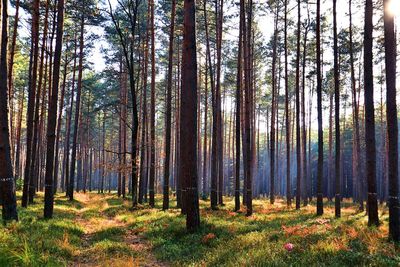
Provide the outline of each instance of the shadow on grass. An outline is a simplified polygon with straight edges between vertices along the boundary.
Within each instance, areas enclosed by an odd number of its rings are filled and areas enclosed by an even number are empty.
[[[57,205],[74,208],[78,210],[83,209],[81,208],[85,208],[84,207],[83,203],[75,199],[71,201],[69,199],[65,198],[56,197],[54,201],[54,204]]]

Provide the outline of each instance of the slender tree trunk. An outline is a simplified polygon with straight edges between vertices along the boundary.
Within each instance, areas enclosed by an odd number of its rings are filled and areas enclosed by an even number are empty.
[[[155,204],[154,200],[155,168],[155,161],[156,163],[155,156],[156,156],[155,151],[155,141],[156,143],[155,136],[155,44],[154,21],[154,0],[150,0],[150,6],[151,12],[150,16],[151,16],[150,24],[151,30],[151,44],[152,42],[151,51],[151,93],[150,116],[150,166],[149,189],[149,203],[152,208]]]
[[[286,186],[287,206],[290,207],[292,199],[291,192],[291,187],[290,158],[291,149],[290,146],[290,137],[291,133],[289,105],[289,101],[288,74],[288,58],[287,35],[287,0],[285,0],[284,19],[284,46],[285,68],[285,109],[286,119],[285,117],[286,136],[285,141],[286,139]]]
[[[384,0],[384,16],[385,56],[386,78],[387,95],[386,99],[387,105],[388,142],[389,151],[388,155],[389,169],[389,234],[390,238],[396,241],[400,241],[400,205],[398,197],[399,195],[398,167],[398,123],[396,101],[396,39],[394,21],[394,17],[387,8],[388,0]]]
[[[24,180],[22,202],[22,207],[27,207],[28,203],[28,197],[30,189],[30,185],[33,173],[30,172],[31,166],[32,147],[33,129],[33,122],[35,107],[36,85],[37,80],[37,76],[39,41],[39,0],[34,0],[32,8],[31,48],[29,67],[28,82],[28,103],[27,114],[26,116],[27,120],[26,139],[27,137],[26,146],[25,167]]]
[[[327,196],[330,202],[332,199],[332,180],[333,165],[332,167],[333,161],[333,156],[332,152],[333,148],[333,100],[334,94],[331,92],[329,92],[329,122],[328,143],[328,151],[327,182]]]
[[[339,77],[340,73],[339,70],[338,61],[339,53],[338,55],[337,35],[336,0],[333,0],[333,20],[334,42],[334,72],[335,102],[335,217],[339,218],[341,215],[341,194],[340,190],[341,186],[340,175],[341,148],[340,117],[340,98]]]
[[[279,9],[279,2],[277,2],[276,5],[275,23],[274,30],[273,44],[272,67],[272,92],[271,115],[271,120],[270,143],[270,203],[274,205],[275,199],[275,145],[276,147],[275,138],[276,131],[275,126],[275,120],[277,117],[277,111],[276,86],[276,69],[277,47],[278,29],[279,13],[278,15]]]
[[[21,136],[22,118],[24,106],[24,101],[25,91],[23,88],[22,92],[22,96],[20,97],[18,109],[18,119],[17,124],[16,139],[15,144],[16,142],[16,147],[14,159],[15,159],[15,179],[19,179],[21,174],[22,176],[22,171],[20,166],[21,142]]]
[[[247,180],[246,185],[246,205],[247,207],[246,216],[252,216],[252,189],[253,167],[253,147],[254,137],[252,133],[252,116],[253,104],[252,100],[253,90],[251,82],[252,66],[251,44],[252,28],[252,19],[253,5],[252,0],[249,0],[249,3],[247,3],[247,25],[245,37],[244,53],[245,63],[245,73],[244,77],[245,81],[245,123],[246,141],[245,143],[247,159],[246,162],[246,172],[245,179]]]
[[[39,120],[40,112],[40,97],[45,95],[45,86],[43,86],[43,74],[45,57],[45,51],[47,35],[48,25],[49,3],[50,2],[46,1],[45,8],[44,27],[43,31],[42,44],[40,55],[39,73],[35,105],[34,118],[33,140],[32,143],[32,153],[30,165],[30,173],[35,173],[36,167],[39,171],[41,169],[39,164],[40,162],[39,155],[40,155],[39,151],[41,142],[43,120]],[[30,184],[31,186],[29,192],[29,202],[32,204],[35,193],[35,189],[32,188],[38,183],[37,179],[31,179]],[[44,107],[44,102],[42,99],[42,107]]]
[[[300,0],[297,1],[298,8],[297,12],[298,17],[297,28],[297,42],[296,65],[296,160],[297,162],[296,167],[297,171],[296,176],[296,209],[300,209],[301,203],[301,174],[301,153],[300,130],[300,113],[301,115],[300,108],[300,42],[301,30],[300,26],[301,22],[301,4]]]
[[[1,17],[0,21],[1,29],[1,39],[0,43],[1,47],[0,56],[0,129],[0,165],[2,166],[0,169],[0,199],[2,203],[2,217],[5,222],[11,220],[18,220],[15,189],[15,183],[13,173],[11,157],[10,138],[9,125],[8,102],[9,98],[8,95],[9,91],[7,79],[8,75],[8,63],[8,0],[2,0],[0,3],[0,13]]]
[[[218,169],[217,146],[217,117],[216,106],[215,87],[213,67],[211,60],[211,56],[209,35],[207,15],[207,11],[206,0],[204,0],[204,7],[203,5],[204,13],[205,24],[206,42],[206,50],[209,68],[210,76],[211,87],[212,103],[212,141],[211,148],[212,146],[211,157],[211,209],[217,209],[218,199]]]
[[[302,172],[303,192],[303,200],[304,206],[308,206],[307,185],[308,181],[310,180],[308,176],[309,176],[307,162],[307,131],[306,124],[305,101],[305,90],[306,86],[305,81],[305,71],[307,59],[307,36],[309,28],[309,19],[308,18],[304,33],[303,49],[302,68],[302,91],[301,100],[302,106],[301,110],[302,116],[302,149],[303,147],[302,156]]]
[[[354,130],[355,130],[354,137],[354,143],[355,151],[353,161],[355,173],[353,174],[355,177],[356,185],[358,188],[358,193],[362,192],[362,184],[361,179],[362,179],[360,167],[360,157],[361,153],[360,140],[359,113],[359,107],[357,99],[356,81],[355,77],[354,62],[353,42],[352,19],[352,1],[350,0],[349,3],[349,46],[350,60],[351,82],[352,92],[353,108],[354,112],[353,119],[355,125]],[[361,212],[364,208],[363,205],[363,198],[360,194],[357,197],[360,203],[360,208]]]
[[[208,170],[207,157],[208,149],[207,151],[208,130],[208,78],[208,63],[206,59],[205,66],[205,80],[204,78],[205,83],[204,84],[205,88],[204,101],[205,101],[204,108],[204,130],[203,151],[203,169],[202,174],[203,178],[202,191],[202,197],[204,201],[207,197],[208,187],[207,189]]]
[[[317,101],[318,123],[318,151],[317,186],[317,215],[323,215],[323,195],[322,191],[323,179],[323,143],[322,108],[322,85],[321,62],[321,47],[320,38],[321,40],[320,31],[320,0],[317,0],[317,8],[316,19],[317,23],[316,28],[316,43],[317,77]]]
[[[65,93],[66,81],[68,66],[68,53],[65,53],[65,61],[64,66],[63,79],[59,104],[59,108],[57,122],[56,138],[55,153],[54,174],[54,192],[57,192],[58,183],[59,159],[59,142],[61,133],[62,119],[62,115],[64,107],[64,99]],[[67,51],[68,49],[68,44],[66,49]]]
[[[45,181],[45,195],[44,218],[52,218],[53,212],[54,197],[53,180],[55,179],[53,170],[54,166],[54,150],[55,140],[56,134],[55,134],[57,111],[58,90],[59,84],[59,79],[61,58],[62,46],[63,34],[64,12],[64,0],[58,0],[57,5],[57,32],[55,52],[54,58],[53,81],[50,103],[49,104],[48,117],[47,140],[46,168]]]
[[[66,194],[68,197],[69,193],[69,182],[70,174],[69,176],[70,171],[69,167],[70,167],[69,163],[71,162],[69,161],[70,155],[70,139],[71,127],[72,115],[74,99],[75,90],[76,64],[77,56],[76,58],[77,52],[77,48],[76,35],[75,33],[74,40],[74,59],[72,77],[72,86],[70,90],[69,105],[69,110],[67,115],[66,132],[65,136],[64,155],[65,177],[65,182]]]
[[[118,197],[121,197],[122,189],[122,141],[123,137],[122,128],[123,123],[125,123],[123,116],[123,107],[124,103],[123,96],[123,77],[122,73],[123,71],[123,67],[122,58],[120,58],[119,63],[119,100],[120,98],[119,109],[120,114],[119,119],[119,126],[118,135],[119,133],[118,142],[118,176],[117,193]]]
[[[218,204],[223,206],[223,142],[223,138],[222,134],[223,130],[223,121],[221,103],[221,65],[222,43],[222,34],[223,26],[222,28],[223,20],[223,0],[216,0],[217,27],[216,31],[217,49],[217,60],[216,73],[215,104],[216,109],[217,137],[217,166],[218,166],[217,170],[218,184],[217,188],[218,196]]]
[[[309,100],[308,123],[309,134],[308,137],[308,152],[309,150],[308,157],[308,173],[310,173],[310,177],[309,181],[307,185],[307,196],[310,202],[312,201],[313,191],[313,176],[311,165],[311,157],[312,153],[311,148],[311,127],[312,107],[312,102],[314,91],[314,80],[312,80],[312,85],[310,88],[309,96]]]
[[[200,225],[200,218],[198,194],[197,183],[197,155],[196,151],[197,141],[197,73],[196,46],[195,8],[194,0],[184,0],[184,21],[182,65],[183,65],[182,71],[181,120],[180,131],[181,135],[180,146],[180,176],[183,180],[184,190],[183,199],[185,203],[186,213],[186,226],[189,231],[194,231],[198,229]]]
[[[376,155],[375,132],[374,100],[373,75],[373,39],[372,35],[373,31],[373,4],[372,0],[366,0],[365,5],[364,43],[364,83],[365,113],[365,131],[366,153],[366,168],[368,192],[368,224],[378,226],[379,224],[377,199],[376,182]]]
[[[77,148],[78,128],[80,117],[81,96],[82,86],[83,64],[84,37],[84,27],[85,23],[84,16],[83,12],[81,16],[80,27],[80,38],[79,45],[80,49],[79,56],[78,73],[77,90],[77,94],[75,110],[74,129],[73,133],[72,146],[71,165],[70,169],[69,190],[69,198],[71,202],[73,200],[75,176],[75,168]],[[84,6],[84,2],[82,2],[82,6]]]
[[[242,77],[242,61],[243,39],[244,15],[244,0],[240,0],[240,12],[239,35],[238,47],[237,68],[236,93],[236,104],[235,127],[235,146],[236,150],[235,167],[235,211],[240,210],[240,154],[241,156],[240,147],[240,141],[241,135],[240,137],[241,130],[240,132],[241,122],[241,108],[242,110],[241,103]]]
[[[166,131],[165,136],[165,151],[164,174],[163,201],[163,210],[169,209],[169,188],[170,170],[171,138],[171,127],[172,105],[172,83],[173,61],[173,50],[175,23],[176,5],[176,1],[172,0],[171,17],[170,35],[169,44],[169,51],[168,74],[167,88],[166,111],[166,122],[165,127]]]
[[[143,203],[145,188],[145,182],[147,178],[147,168],[146,170],[147,160],[146,162],[147,155],[146,150],[147,152],[147,126],[146,128],[147,122],[147,83],[148,63],[149,41],[149,28],[151,27],[147,26],[146,31],[146,38],[143,46],[144,52],[143,88],[142,109],[142,119],[141,140],[141,144],[140,167],[140,175],[139,188],[138,201],[141,205]],[[149,5],[147,15],[147,24],[148,26],[150,22],[150,7]]]
[[[11,43],[9,55],[8,68],[8,84],[10,112],[10,127],[11,143],[11,147],[12,159],[15,160],[15,142],[13,122],[13,99],[14,95],[13,80],[13,72],[14,60],[18,30],[19,18],[19,14],[20,0],[15,0],[15,13],[13,27],[13,31],[11,39]],[[18,166],[17,164],[14,168],[14,173],[16,174]]]
[[[106,169],[106,155],[105,146],[106,132],[105,125],[106,119],[106,115],[105,111],[103,111],[102,130],[102,155],[101,159],[102,161],[101,165],[102,167],[102,171],[100,187],[100,193],[103,194],[104,192],[105,175]]]

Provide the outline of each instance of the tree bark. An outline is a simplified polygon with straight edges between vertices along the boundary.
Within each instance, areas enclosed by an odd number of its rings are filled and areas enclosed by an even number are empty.
[[[364,87],[365,109],[365,131],[366,153],[366,169],[368,192],[368,224],[378,226],[379,224],[377,200],[376,181],[376,155],[375,126],[373,80],[373,39],[372,35],[373,29],[373,4],[372,0],[366,0],[365,5],[364,43]]]
[[[69,188],[69,198],[71,202],[74,198],[73,196],[74,192],[75,172],[76,155],[77,151],[78,126],[80,119],[81,94],[82,88],[83,63],[84,38],[84,31],[85,19],[83,11],[82,12],[80,24],[80,37],[79,44],[80,50],[79,55],[78,72],[77,89],[77,93],[75,110],[74,127],[72,143],[71,165],[70,169]],[[82,7],[84,7],[84,2],[82,2]]]
[[[44,59],[47,35],[48,25],[49,3],[50,2],[46,1],[45,8],[44,26],[42,40],[42,45],[40,54],[39,75],[38,79],[36,99],[35,103],[34,120],[33,138],[32,145],[32,153],[30,165],[30,173],[35,173],[36,169],[40,170],[39,161],[40,163],[39,155],[39,151],[41,142],[41,134],[42,126],[41,128],[42,121],[39,121],[39,117],[40,101],[40,97],[45,94],[45,86],[43,86],[43,77]],[[31,179],[30,182],[31,187],[29,193],[29,202],[32,203],[35,192],[33,188],[38,183],[37,179]],[[42,107],[44,107],[44,101],[42,101]],[[30,178],[35,177],[34,175]]]
[[[244,53],[245,63],[245,73],[244,77],[245,81],[245,137],[245,146],[247,159],[246,160],[245,176],[246,182],[246,216],[251,216],[253,211],[252,208],[252,189],[253,167],[253,158],[254,156],[253,151],[254,147],[253,145],[254,139],[252,123],[253,103],[253,91],[251,79],[252,79],[252,57],[251,52],[252,20],[253,4],[252,0],[247,3],[247,25],[245,37]]]
[[[302,65],[302,90],[301,101],[302,105],[301,109],[302,117],[302,150],[303,148],[302,155],[302,174],[303,190],[302,188],[303,196],[303,202],[304,206],[308,206],[307,185],[309,178],[307,162],[307,133],[306,122],[305,99],[305,90],[306,86],[305,81],[305,71],[307,60],[307,36],[310,24],[309,19],[309,12],[308,17],[306,25],[304,31],[303,52]],[[308,6],[307,9],[308,12]]]
[[[176,4],[176,0],[172,0],[171,14],[171,18],[169,46],[168,76],[167,85],[166,111],[166,121],[165,127],[166,131],[165,136],[165,150],[164,173],[163,201],[163,210],[169,209],[169,188],[170,170],[170,166],[171,158],[170,160],[171,148],[171,128],[172,106],[172,83],[173,61],[173,50],[174,36],[175,24]]]
[[[53,213],[54,197],[53,180],[54,182],[54,170],[53,172],[54,164],[54,151],[55,139],[56,135],[55,133],[56,127],[57,109],[58,91],[62,46],[63,34],[64,12],[64,0],[58,0],[57,5],[57,32],[55,52],[54,56],[53,77],[53,82],[50,102],[49,104],[48,117],[47,140],[46,168],[45,181],[45,195],[44,218],[52,218]]]
[[[150,27],[148,26],[150,22],[150,7],[149,5],[147,15],[147,24],[145,41],[143,46],[144,52],[143,88],[142,109],[142,119],[141,140],[141,144],[140,167],[140,176],[138,198],[138,203],[142,204],[143,202],[145,191],[145,187],[147,176],[147,167],[146,169],[147,161],[147,152],[146,154],[147,148],[147,83],[148,63],[149,41],[149,31]]]
[[[2,166],[0,169],[0,198],[2,202],[2,217],[5,222],[11,220],[18,220],[15,189],[15,183],[13,175],[11,156],[9,124],[8,103],[9,98],[8,95],[9,91],[7,79],[8,75],[8,17],[8,0],[2,0],[0,3],[0,13],[1,17],[0,21],[1,27],[1,39],[0,43],[1,47],[0,56],[0,129],[0,165]]]
[[[242,110],[241,103],[242,77],[242,61],[243,39],[244,15],[244,0],[240,0],[240,11],[239,34],[238,48],[237,67],[236,92],[236,104],[235,127],[235,149],[236,147],[235,168],[235,211],[240,211],[240,154],[241,156],[240,147],[241,143],[240,143],[241,133],[240,129],[241,125],[241,108]]]
[[[291,151],[290,142],[291,130],[290,122],[289,101],[288,75],[288,57],[287,34],[287,0],[285,0],[284,17],[284,41],[285,73],[285,113],[286,119],[285,117],[286,136],[285,141],[286,139],[286,188],[287,206],[290,207],[292,202],[291,189],[291,183],[290,160],[291,162],[290,155]],[[297,80],[297,73],[296,78]]]
[[[180,132],[181,136],[180,145],[180,176],[183,181],[183,186],[184,190],[183,199],[185,203],[186,211],[186,226],[189,231],[194,231],[198,229],[200,225],[200,218],[198,194],[197,183],[197,152],[196,148],[197,144],[197,72],[196,45],[195,9],[194,0],[184,0],[184,23],[183,40],[182,69],[181,118]]]
[[[323,136],[322,113],[322,85],[321,62],[321,51],[320,20],[320,0],[317,0],[316,24],[316,51],[317,71],[316,69],[317,75],[317,98],[318,132],[318,155],[317,178],[317,215],[323,215],[323,195],[322,191],[323,179],[323,162],[324,158],[323,151]]]
[[[211,87],[212,103],[212,136],[211,149],[212,147],[211,156],[211,207],[213,210],[217,209],[218,201],[218,167],[217,146],[218,148],[217,141],[217,115],[216,108],[215,85],[213,67],[211,59],[211,53],[209,35],[208,25],[206,0],[204,0],[204,7],[203,5],[205,23],[206,45],[206,56],[208,60],[209,71]]]
[[[298,8],[297,13],[298,17],[297,28],[297,42],[296,65],[296,119],[296,163],[297,161],[296,168],[297,172],[296,173],[296,209],[300,209],[301,203],[301,191],[302,193],[301,184],[301,177],[302,179],[301,170],[302,172],[301,165],[301,154],[300,121],[300,113],[301,115],[300,108],[300,40],[301,30],[300,26],[301,20],[300,22],[301,16],[301,4],[300,0],[297,1]]]
[[[218,166],[217,170],[218,184],[217,188],[218,196],[218,204],[223,206],[223,155],[223,138],[222,134],[223,130],[223,121],[221,103],[221,66],[222,44],[222,36],[223,26],[222,28],[223,20],[223,4],[224,0],[217,0],[216,3],[217,26],[216,30],[217,50],[216,82],[215,95],[215,100],[217,131],[217,166]]]
[[[150,0],[150,4],[149,2],[151,13],[150,12],[151,20],[150,18],[151,36],[151,44],[152,42],[151,51],[151,86],[150,121],[150,166],[149,189],[149,201],[150,207],[154,207],[155,203],[154,204],[155,186],[155,166],[156,162],[155,155],[156,157],[155,148],[155,141],[156,143],[155,136],[155,47],[154,12],[154,0]]]
[[[27,207],[28,203],[28,197],[30,190],[35,190],[34,188],[30,188],[31,179],[33,179],[31,171],[32,142],[33,134],[33,122],[35,107],[36,86],[37,76],[38,54],[39,47],[38,43],[39,39],[39,0],[33,0],[32,15],[31,42],[31,47],[29,67],[28,82],[28,105],[26,119],[27,117],[26,144],[25,169],[23,190],[22,203],[21,202],[22,207]]]
[[[277,111],[276,113],[277,108],[276,91],[276,69],[277,47],[278,29],[279,13],[278,15],[279,9],[279,2],[277,2],[276,5],[275,23],[274,30],[273,44],[272,65],[272,91],[271,114],[271,120],[270,143],[270,203],[274,205],[275,199],[275,144],[276,146],[275,139],[276,130],[275,127],[275,121],[277,117]]]
[[[389,168],[389,237],[395,241],[400,241],[400,205],[398,197],[399,195],[398,167],[398,122],[396,100],[396,39],[394,21],[394,17],[388,9],[388,0],[384,0],[384,35],[385,39],[384,43],[385,49],[386,84],[387,90],[387,94],[386,98],[387,106],[388,143],[389,151],[388,156]]]
[[[13,27],[13,32],[11,40],[10,53],[9,51],[8,74],[8,88],[9,94],[10,116],[11,117],[10,124],[11,146],[12,159],[15,160],[15,138],[13,134],[14,133],[13,120],[13,99],[14,95],[13,80],[13,73],[14,59],[16,46],[16,42],[18,33],[19,15],[20,0],[16,0],[15,3],[15,13]],[[18,166],[14,166],[14,172],[16,175]],[[18,177],[17,174],[16,177]]]
[[[339,218],[341,215],[341,180],[341,164],[340,166],[341,158],[341,150],[340,113],[340,98],[339,77],[340,73],[339,70],[338,61],[339,53],[338,55],[337,34],[337,27],[336,4],[336,0],[333,0],[333,20],[334,42],[334,71],[335,103],[335,217]]]

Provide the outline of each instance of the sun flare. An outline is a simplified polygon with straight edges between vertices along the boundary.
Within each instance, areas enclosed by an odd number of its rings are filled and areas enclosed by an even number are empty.
[[[400,0],[389,0],[388,7],[387,7],[389,12],[393,15],[397,17],[400,16]]]

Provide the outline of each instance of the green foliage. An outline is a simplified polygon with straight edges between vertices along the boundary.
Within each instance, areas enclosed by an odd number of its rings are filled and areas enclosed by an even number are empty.
[[[60,195],[56,196],[55,219],[47,220],[42,219],[42,195],[38,196],[38,202],[27,209],[20,209],[20,221],[3,227],[0,231],[0,266],[43,266],[76,265],[86,263],[95,265],[102,264],[113,266],[132,260],[137,260],[140,264],[145,263],[158,265],[158,261],[167,263],[173,266],[273,266],[362,266],[366,265],[379,266],[396,266],[400,265],[399,248],[387,240],[387,214],[386,207],[381,207],[383,224],[378,228],[368,228],[365,213],[357,213],[357,207],[347,200],[343,202],[342,218],[334,220],[332,203],[326,202],[326,214],[322,217],[316,217],[314,203],[300,211],[286,208],[284,199],[279,199],[273,207],[266,200],[254,200],[255,215],[247,218],[242,211],[236,213],[232,212],[234,202],[232,198],[225,198],[226,205],[217,211],[213,211],[208,208],[208,202],[200,201],[202,223],[201,228],[195,233],[187,233],[185,225],[185,218],[178,209],[173,208],[165,212],[161,211],[161,196],[157,196],[155,210],[143,205],[135,210],[130,210],[130,201],[119,199],[114,195],[90,194],[77,194],[77,201],[70,202]],[[292,243],[294,247],[290,253],[283,246],[288,243]],[[176,203],[171,203],[172,208]]]

